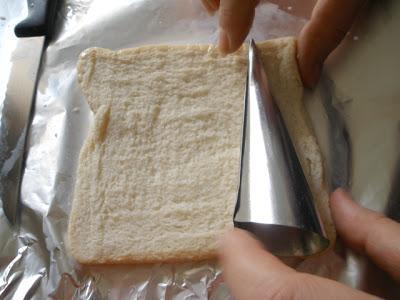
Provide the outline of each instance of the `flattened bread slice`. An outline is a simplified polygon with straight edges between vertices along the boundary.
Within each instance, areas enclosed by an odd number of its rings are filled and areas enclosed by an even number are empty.
[[[81,55],[78,66],[78,78],[83,92],[95,116],[94,124],[81,151],[73,204],[69,225],[69,250],[80,263],[134,263],[199,260],[215,257],[216,240],[221,232],[233,226],[232,219],[238,183],[243,100],[247,63],[245,48],[232,55],[221,57],[216,49],[205,46],[149,46],[115,52],[97,48],[88,49]],[[260,44],[274,94],[283,113],[319,208],[326,211],[322,213],[331,238],[334,234],[327,204],[327,194],[323,180],[322,158],[302,103],[302,87],[295,59],[295,39],[286,38]]]

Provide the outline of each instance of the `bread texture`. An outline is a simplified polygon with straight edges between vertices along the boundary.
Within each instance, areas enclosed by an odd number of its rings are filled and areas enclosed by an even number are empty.
[[[201,260],[215,257],[218,237],[224,230],[233,227],[233,216],[239,180],[240,153],[243,113],[243,99],[247,66],[247,52],[244,46],[233,55],[221,56],[215,47],[204,45],[185,46],[151,46],[115,51],[97,48],[88,49],[81,54],[78,65],[78,81],[94,115],[94,123],[81,151],[68,232],[68,247],[75,260],[86,264],[171,262]],[[292,37],[259,43],[271,85],[271,90],[281,110],[330,238],[335,239],[328,204],[328,194],[324,183],[322,157],[302,102],[303,90],[295,58],[295,41]]]

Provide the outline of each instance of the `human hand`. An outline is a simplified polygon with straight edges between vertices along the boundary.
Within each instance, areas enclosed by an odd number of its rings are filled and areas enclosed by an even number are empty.
[[[332,280],[298,272],[282,263],[279,259],[263,249],[260,243],[243,230],[236,229],[224,235],[220,250],[220,259],[224,271],[223,276],[235,299],[367,299],[376,299],[373,296],[351,288]],[[333,218],[338,233],[350,248],[367,255],[375,264],[387,272],[396,280],[400,281],[400,224],[385,217],[378,213],[360,206],[342,189],[337,189],[331,196],[330,204]]]
[[[318,82],[320,75],[323,63],[331,51],[335,49],[349,30],[361,6],[364,4],[365,0],[319,0],[314,7],[311,18],[302,29],[298,37],[297,48],[297,56],[300,73],[305,86],[312,87]],[[260,0],[202,0],[202,3],[209,12],[213,12],[219,10],[219,24],[220,28],[219,45],[221,52],[226,53],[230,53],[236,51],[241,45],[249,32],[254,16],[255,7]]]

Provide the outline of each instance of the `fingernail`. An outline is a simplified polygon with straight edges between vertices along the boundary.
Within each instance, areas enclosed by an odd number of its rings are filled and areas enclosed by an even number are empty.
[[[213,9],[210,5],[209,1],[205,0],[202,1],[204,8],[205,6],[206,10],[209,15],[213,15],[214,14],[214,10]]]
[[[230,52],[230,42],[229,37],[226,31],[222,29],[220,29],[219,36],[219,47],[220,51],[224,54],[226,54]]]
[[[218,10],[218,5],[215,1],[211,0],[206,0],[210,6],[213,10]]]
[[[335,190],[341,194],[341,195],[350,196],[350,195],[346,188],[344,187],[340,187]]]
[[[218,8],[214,2],[209,0],[202,0],[203,5],[206,9],[207,11],[210,16],[213,16],[218,9]]]
[[[352,199],[350,195],[346,190],[345,188],[339,187],[333,193],[333,197],[331,197],[331,201],[340,202],[346,201],[350,199]]]

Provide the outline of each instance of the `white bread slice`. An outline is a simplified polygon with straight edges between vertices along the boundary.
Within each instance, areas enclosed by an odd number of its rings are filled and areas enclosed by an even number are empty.
[[[205,46],[150,46],[113,52],[105,49],[93,48],[87,50],[81,55],[78,66],[78,78],[84,94],[95,115],[95,121],[81,152],[70,222],[68,243],[71,254],[81,263],[135,263],[200,260],[214,257],[216,252],[216,240],[222,231],[233,226],[232,220],[238,182],[243,101],[247,62],[244,47],[232,55],[222,57],[214,47]],[[283,113],[314,195],[328,227],[332,229],[327,201],[327,193],[323,179],[322,158],[302,103],[302,87],[295,59],[295,39],[285,38],[260,44],[274,95]],[[329,230],[330,237],[334,239],[334,231]]]

